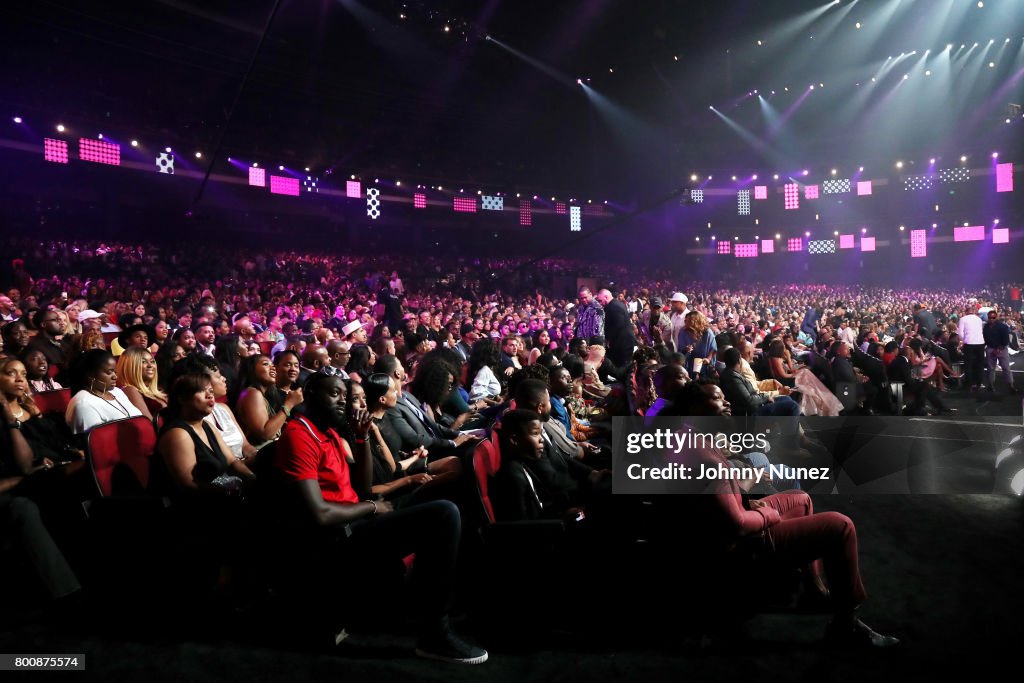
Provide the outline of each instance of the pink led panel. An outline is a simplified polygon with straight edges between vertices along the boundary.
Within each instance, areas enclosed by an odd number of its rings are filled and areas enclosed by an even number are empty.
[[[993,244],[1007,244],[1009,241],[1009,228],[995,228],[992,232],[992,240]]]
[[[805,199],[819,199],[819,185],[806,185],[805,188]]]
[[[583,206],[583,216],[605,216],[605,206],[602,204],[587,204]]]
[[[912,230],[910,235],[911,257],[914,258],[921,258],[926,257],[927,253],[926,232],[925,230]]]
[[[68,146],[65,141],[48,138],[44,138],[44,159],[51,162],[68,164],[68,156]]]
[[[97,163],[112,165],[120,165],[120,145],[96,139],[82,138],[79,141],[79,149],[80,159]]]
[[[476,212],[477,210],[476,198],[454,197],[453,200],[453,209],[457,212]]]
[[[270,175],[270,193],[294,196],[300,196],[300,184],[298,178],[293,178]]]
[[[762,254],[774,253],[774,240],[761,240],[761,250]]]
[[[840,249],[853,249],[855,245],[855,239],[854,235],[850,234],[841,234],[840,236],[839,245]]]
[[[427,204],[425,194],[421,193],[414,193],[414,208],[421,209],[426,208]]]
[[[859,196],[872,195],[872,181],[869,180],[865,181],[857,181],[857,193]]]
[[[996,168],[996,176],[997,192],[1013,192],[1013,163],[999,163]]]
[[[720,254],[726,255],[731,253],[732,242],[726,240],[722,240],[717,243],[717,253]]]
[[[799,185],[794,183],[792,184],[786,184],[784,187],[784,201],[785,209],[790,210],[799,209]]]
[[[249,167],[249,186],[264,187],[266,186],[266,169],[255,167]]]
[[[735,246],[734,253],[735,257],[740,258],[750,258],[758,256],[758,243],[737,243]]]
[[[519,205],[519,221],[521,226],[532,226],[532,203],[530,199],[521,199]]]
[[[761,186],[759,185],[754,187],[754,200],[767,200],[767,186]]]
[[[346,197],[351,198],[360,198],[362,193],[361,182],[356,180],[350,180],[346,182]]]
[[[555,202],[555,214],[567,214],[566,203],[562,202]]]
[[[875,251],[875,237],[861,237],[861,252],[871,252]]]
[[[954,242],[980,241],[984,241],[985,237],[985,226],[967,226],[963,227],[954,227]]]
[[[803,249],[803,242],[802,238],[789,238],[787,241],[787,251],[792,252],[801,252]]]

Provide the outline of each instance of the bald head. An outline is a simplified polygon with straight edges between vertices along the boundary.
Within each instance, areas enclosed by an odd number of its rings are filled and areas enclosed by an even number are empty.
[[[303,351],[301,355],[301,365],[312,370],[317,371],[330,364],[330,360],[327,349],[319,344],[309,344]]]
[[[612,301],[613,297],[610,291],[606,289],[600,289],[595,298],[602,306],[606,306]]]
[[[330,361],[330,365],[337,368],[344,368],[347,364],[350,358],[351,344],[345,340],[333,339],[327,343],[326,348]]]

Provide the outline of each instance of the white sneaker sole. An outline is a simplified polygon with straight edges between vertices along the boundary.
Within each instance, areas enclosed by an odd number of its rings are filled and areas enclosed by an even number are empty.
[[[418,657],[451,663],[457,663],[473,665],[481,664],[487,661],[489,655],[485,651],[483,655],[473,658],[457,658],[447,657],[416,648],[415,653]]]

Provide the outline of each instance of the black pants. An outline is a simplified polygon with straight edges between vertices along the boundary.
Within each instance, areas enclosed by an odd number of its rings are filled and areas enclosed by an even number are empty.
[[[984,344],[964,344],[963,349],[965,360],[965,372],[968,385],[972,387],[984,384],[987,369]]]
[[[458,509],[452,502],[444,500],[428,502],[355,522],[350,525],[351,535],[343,542],[340,549],[345,563],[376,562],[383,558],[399,559],[415,553],[410,585],[417,615],[420,619],[421,633],[442,627],[451,603],[455,582],[455,570],[461,530],[461,517]]]
[[[43,523],[38,506],[31,499],[3,494],[0,498],[0,527],[5,535],[13,539],[14,547],[28,562],[43,584],[50,597],[56,599],[78,591],[81,587],[74,573]]]

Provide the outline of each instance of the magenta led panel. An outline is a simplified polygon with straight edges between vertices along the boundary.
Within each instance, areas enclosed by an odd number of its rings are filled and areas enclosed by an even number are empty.
[[[453,209],[457,212],[476,212],[477,210],[476,198],[454,197],[453,200]]]
[[[727,240],[722,240],[717,243],[717,254],[727,255],[731,253],[732,243]]]
[[[787,241],[787,251],[792,252],[801,252],[803,249],[803,242],[802,238],[789,238]]]
[[[993,244],[1007,244],[1009,241],[1009,228],[995,228],[992,232],[992,240]]]
[[[996,186],[997,192],[1013,192],[1013,163],[999,163],[996,168]]]
[[[519,222],[521,226],[532,226],[532,203],[530,199],[521,199],[519,205]]]
[[[842,234],[840,236],[839,245],[840,249],[853,249],[855,245],[855,240],[854,235],[850,234]]]
[[[967,226],[963,227],[954,227],[954,242],[980,241],[984,241],[985,237],[985,226]]]
[[[362,193],[361,186],[361,181],[350,180],[346,182],[346,196],[349,198],[360,198]]]
[[[605,208],[603,204],[587,204],[583,206],[583,216],[605,216]]]
[[[737,243],[735,246],[734,253],[735,257],[740,258],[750,258],[758,256],[758,243]]]
[[[426,208],[427,204],[425,194],[421,193],[414,193],[414,208],[421,209]]]
[[[819,185],[806,185],[805,188],[805,199],[819,199]]]
[[[774,240],[761,240],[761,253],[764,254],[774,253]]]
[[[926,232],[925,230],[912,230],[910,235],[911,257],[914,258],[921,258],[926,257],[927,253]]]
[[[857,181],[857,193],[859,196],[872,195],[872,181],[869,180],[865,181]]]
[[[270,192],[276,194],[280,194],[292,196],[300,196],[300,184],[298,178],[293,178],[270,175]]]
[[[758,185],[754,187],[754,200],[767,200],[767,186]]]
[[[80,159],[92,162],[111,165],[120,165],[120,146],[117,144],[95,139],[81,138],[79,141],[79,149]]]
[[[249,186],[264,187],[266,186],[266,169],[255,167],[249,167]]]
[[[555,214],[566,214],[567,212],[566,203],[562,202],[555,202]]]
[[[876,246],[874,237],[861,237],[861,252],[871,252],[875,251]]]
[[[68,155],[68,146],[65,141],[48,138],[44,138],[44,159],[51,162],[67,164],[69,162]]]
[[[785,209],[790,210],[799,209],[799,185],[794,183],[792,184],[786,184],[784,187],[784,201]]]

